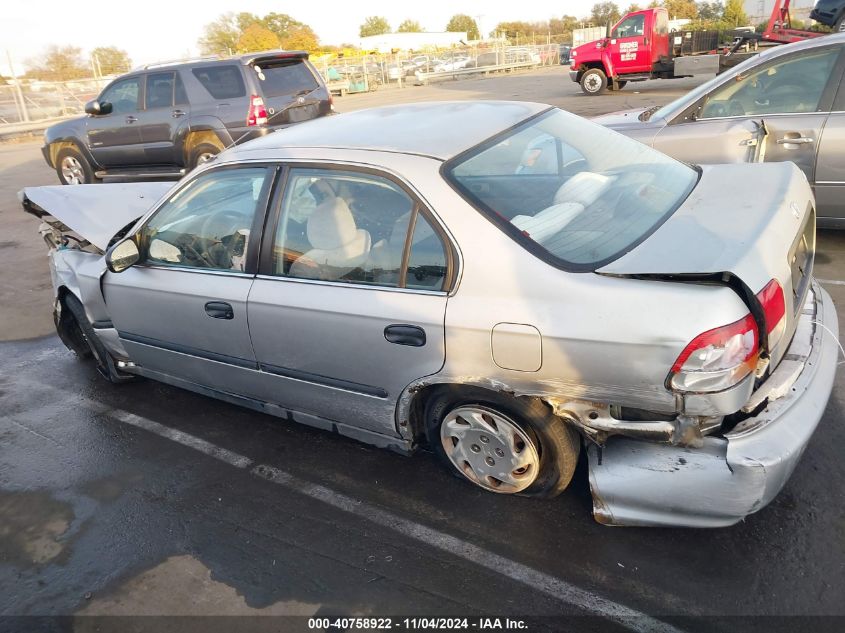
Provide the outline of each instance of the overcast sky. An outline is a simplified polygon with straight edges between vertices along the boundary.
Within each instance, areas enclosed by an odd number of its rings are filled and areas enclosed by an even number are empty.
[[[357,41],[359,25],[370,15],[383,15],[394,29],[406,18],[417,20],[425,30],[442,31],[452,14],[463,13],[475,16],[484,32],[489,32],[498,22],[510,20],[543,20],[565,14],[585,17],[596,0],[563,0],[558,2],[499,0],[381,0],[347,1],[325,0],[285,3],[269,0],[151,0],[130,2],[126,0],[101,0],[97,2],[71,2],[55,0],[2,0],[0,11],[0,73],[8,73],[5,48],[11,55],[17,72],[22,72],[24,61],[35,56],[49,44],[81,46],[86,52],[98,46],[115,46],[125,49],[136,64],[197,54],[197,41],[204,25],[227,11],[250,12],[262,15],[271,12],[285,13],[313,27],[322,43],[335,44]]]

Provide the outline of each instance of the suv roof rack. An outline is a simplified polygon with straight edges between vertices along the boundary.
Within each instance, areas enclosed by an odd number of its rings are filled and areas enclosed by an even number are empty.
[[[223,59],[223,56],[217,54],[212,55],[190,58],[175,59],[156,62],[140,65],[132,70],[145,70],[147,69],[194,62],[207,61]]]

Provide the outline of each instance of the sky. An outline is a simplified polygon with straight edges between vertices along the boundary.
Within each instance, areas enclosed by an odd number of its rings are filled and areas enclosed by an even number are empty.
[[[498,22],[512,20],[537,21],[568,14],[580,17],[588,15],[595,0],[575,0],[515,2],[511,0],[383,0],[347,1],[325,0],[286,3],[269,0],[146,0],[142,2],[115,0],[87,3],[47,0],[31,3],[21,0],[2,0],[0,11],[0,74],[9,74],[6,51],[10,54],[17,73],[23,72],[24,62],[36,56],[50,44],[79,46],[86,52],[99,46],[116,46],[128,52],[134,65],[198,54],[197,41],[204,25],[226,12],[250,12],[262,15],[271,12],[286,13],[312,27],[324,44],[357,43],[359,26],[367,16],[378,15],[386,17],[394,29],[406,18],[417,20],[425,30],[443,31],[453,13],[466,13],[476,18],[483,32],[489,32]]]

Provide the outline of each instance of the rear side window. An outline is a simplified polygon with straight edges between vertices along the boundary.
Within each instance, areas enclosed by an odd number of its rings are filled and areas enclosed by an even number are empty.
[[[192,70],[194,75],[214,99],[231,99],[246,96],[244,81],[239,67],[235,65],[222,65],[197,68]]]
[[[174,72],[166,72],[164,73],[152,73],[147,76],[146,92],[145,95],[146,109],[172,106],[173,102]]]
[[[270,65],[264,64],[253,66],[264,96],[269,97],[303,94],[318,88],[319,84],[307,64],[302,59],[283,63],[275,62]]]

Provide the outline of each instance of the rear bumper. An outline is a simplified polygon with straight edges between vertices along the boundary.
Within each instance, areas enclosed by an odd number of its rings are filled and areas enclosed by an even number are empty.
[[[778,388],[779,398],[773,395],[765,409],[756,416],[746,419],[722,437],[706,436],[703,448],[676,447],[622,438],[611,438],[603,449],[589,446],[590,479],[596,521],[612,525],[715,527],[731,525],[768,504],[780,491],[792,473],[821,418],[832,388],[837,366],[838,321],[831,297],[814,282],[799,322],[798,329],[787,353],[791,359],[803,359],[803,368],[792,383]],[[770,389],[771,377],[759,389]],[[826,328],[818,327],[813,321],[819,321]]]
[[[834,12],[820,11],[814,8],[809,14],[809,18],[816,21],[828,26],[834,26],[837,16]]]

